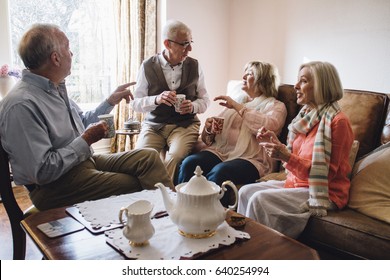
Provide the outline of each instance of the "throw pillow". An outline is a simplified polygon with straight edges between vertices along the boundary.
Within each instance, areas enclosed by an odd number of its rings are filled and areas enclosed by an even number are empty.
[[[383,145],[356,162],[352,174],[350,193],[349,207],[368,216],[390,223],[390,180],[389,176],[390,172],[390,142],[384,145]]]
[[[242,81],[238,80],[231,80],[228,82],[227,89],[227,95],[231,97],[234,100],[240,103],[242,103],[246,101],[247,99],[247,94],[241,89],[242,87]]]

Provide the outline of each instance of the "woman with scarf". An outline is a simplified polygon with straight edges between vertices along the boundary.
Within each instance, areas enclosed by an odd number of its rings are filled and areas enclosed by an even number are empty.
[[[345,114],[341,112],[337,101],[343,97],[343,89],[336,69],[331,63],[314,61],[301,65],[297,83],[295,87],[298,104],[303,106],[299,113],[289,126],[289,132],[286,146],[279,141],[274,133],[265,128],[259,130],[257,137],[269,157],[281,161],[287,172],[286,181],[270,181],[246,185],[240,189],[238,212],[293,238],[297,238],[304,229],[310,216],[326,216],[328,210],[342,209],[348,202],[350,184],[349,175],[351,169],[348,159],[354,137],[349,120]]]
[[[225,95],[215,97],[214,101],[219,100],[224,109],[218,116],[224,118],[223,130],[219,133],[213,129],[213,118],[208,118],[205,123],[201,138],[207,147],[200,151],[185,158],[180,167],[178,178],[178,183],[187,182],[193,176],[197,165],[203,170],[203,176],[219,185],[228,179],[237,184],[245,184],[254,182],[261,177],[273,171],[276,166],[276,161],[267,156],[264,148],[259,145],[256,138],[259,128],[264,127],[278,135],[283,128],[287,114],[285,105],[276,99],[278,91],[279,75],[276,67],[268,63],[254,61],[246,64],[241,89],[241,94],[233,98]],[[226,192],[222,201],[225,207],[228,203],[229,192]]]

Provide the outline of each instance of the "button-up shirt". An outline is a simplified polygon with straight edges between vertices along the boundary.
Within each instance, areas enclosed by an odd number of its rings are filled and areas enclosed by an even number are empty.
[[[154,110],[158,105],[155,104],[156,96],[148,96],[148,91],[149,85],[145,75],[144,65],[142,64],[139,70],[136,87],[134,91],[134,99],[131,104],[133,109],[138,112],[149,112]],[[175,66],[171,66],[162,54],[159,54],[158,56],[163,73],[167,83],[171,91],[175,90],[180,86],[182,71],[183,64],[181,63]],[[197,85],[198,99],[192,102],[193,108],[193,113],[204,113],[206,110],[210,101],[209,96],[206,89],[204,75],[202,70],[200,66],[198,66],[199,79]]]
[[[0,102],[0,135],[2,144],[9,157],[15,183],[21,185],[36,184],[40,185],[49,183],[57,179],[75,166],[89,158],[92,154],[92,150],[81,136],[87,125],[98,121],[98,115],[109,113],[113,107],[106,101],[102,102],[96,109],[85,113],[72,100],[68,100],[65,83],[61,83],[57,88],[49,79],[24,70],[22,80],[18,82],[7,96]]]

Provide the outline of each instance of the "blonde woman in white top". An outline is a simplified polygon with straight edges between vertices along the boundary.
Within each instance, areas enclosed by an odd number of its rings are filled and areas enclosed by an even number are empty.
[[[226,180],[230,180],[237,184],[245,184],[254,182],[261,177],[273,171],[275,162],[266,155],[264,150],[258,143],[256,135],[261,126],[278,134],[280,133],[285,122],[287,111],[284,103],[276,100],[279,82],[279,75],[276,67],[268,63],[254,61],[246,64],[242,84],[242,93],[233,99],[229,96],[217,96],[213,101],[219,101],[224,108],[218,116],[225,118],[221,134],[216,134],[212,128],[212,117],[206,120],[202,134],[202,140],[208,146],[197,153],[186,157],[179,168],[178,183],[187,182],[193,175],[197,164],[203,169],[203,174],[208,180],[220,185]],[[227,205],[227,193],[222,200],[223,205]]]

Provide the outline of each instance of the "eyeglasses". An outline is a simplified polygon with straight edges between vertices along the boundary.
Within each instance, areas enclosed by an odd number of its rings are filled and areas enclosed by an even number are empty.
[[[177,44],[185,48],[186,48],[194,43],[191,39],[191,41],[186,41],[182,43],[177,42],[173,40],[168,39],[169,42],[172,42]]]

